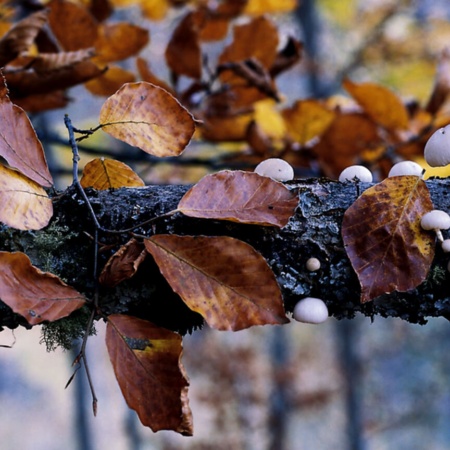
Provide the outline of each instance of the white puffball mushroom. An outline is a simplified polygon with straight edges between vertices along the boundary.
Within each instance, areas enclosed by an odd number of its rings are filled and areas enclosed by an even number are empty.
[[[450,164],[450,125],[448,125],[443,128],[438,129],[433,133],[427,142],[425,146],[424,153],[424,157],[427,163],[432,167],[443,167]]]
[[[320,261],[317,258],[313,257],[311,258],[309,258],[306,263],[306,267],[308,271],[314,272],[320,269],[321,265]]]
[[[400,176],[407,175],[417,176],[422,177],[423,172],[423,168],[417,163],[413,161],[402,161],[393,165],[389,172],[388,177]]]
[[[441,244],[442,249],[445,253],[449,253],[450,251],[450,239],[445,239]]]
[[[295,306],[293,312],[293,318],[297,321],[304,323],[317,324],[322,323],[326,321],[328,317],[328,309],[325,303],[321,299],[310,297],[306,297],[299,301]]]
[[[441,230],[447,230],[450,226],[450,217],[445,211],[437,210],[432,210],[424,215],[421,219],[421,227],[425,230],[434,230],[438,239],[441,243],[444,241],[443,236]]]
[[[254,171],[255,172],[262,176],[269,177],[275,180],[280,182],[289,181],[294,179],[294,171],[291,165],[287,162],[281,159],[277,158],[270,158],[263,161],[257,165]]]
[[[348,167],[342,171],[339,177],[339,181],[342,182],[348,181],[352,181],[356,178],[363,182],[373,182],[373,176],[369,169],[363,166],[359,165],[354,165]]]

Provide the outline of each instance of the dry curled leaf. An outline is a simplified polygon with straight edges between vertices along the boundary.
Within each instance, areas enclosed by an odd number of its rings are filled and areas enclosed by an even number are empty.
[[[107,348],[114,371],[123,395],[129,407],[136,411],[143,425],[150,427],[153,431],[170,430],[189,436],[193,434],[192,415],[189,405],[187,395],[189,383],[183,366],[181,362],[182,346],[181,336],[175,333],[138,318],[116,314],[108,317],[106,336]]]
[[[99,278],[99,282],[104,286],[112,288],[121,282],[130,278],[135,274],[139,266],[145,260],[146,253],[144,245],[133,238],[124,245],[113,255],[109,259],[102,271]]]
[[[127,165],[117,160],[106,159],[102,157],[103,158],[97,158],[87,163],[83,170],[83,174],[80,182],[83,188],[91,187],[98,190],[116,189],[124,187],[142,187],[145,185],[141,178]]]
[[[20,252],[11,253],[1,251],[0,256],[0,297],[14,312],[23,316],[32,325],[38,324],[44,321],[54,321],[67,316],[84,305],[85,301],[84,296],[66,284],[55,275],[40,270],[32,265],[28,256]]]
[[[159,157],[168,156],[177,156],[182,152],[189,142],[195,130],[194,120],[190,113],[170,94],[160,87],[144,82],[126,84],[117,92],[106,100],[101,109],[100,116],[100,123],[103,130],[114,137],[137,147],[146,152]]]
[[[178,210],[187,216],[201,218],[228,220],[236,222],[282,227],[286,225],[289,219],[293,215],[298,203],[297,195],[280,183],[252,172],[234,171],[222,171],[203,178],[183,196],[178,205]]]
[[[426,184],[418,177],[412,176],[391,177],[365,191],[345,213],[342,228],[342,234],[346,251],[361,283],[361,302],[367,302],[385,293],[408,291],[415,288],[426,279],[434,256],[434,236],[421,229],[420,218],[433,207]]]
[[[156,235],[144,241],[147,250],[154,258],[161,272],[176,293],[180,296],[190,309],[201,314],[211,327],[221,330],[241,330],[255,325],[274,324],[283,324],[289,322],[285,315],[280,289],[273,273],[264,258],[249,245],[239,240],[229,237],[219,237],[163,235]]]

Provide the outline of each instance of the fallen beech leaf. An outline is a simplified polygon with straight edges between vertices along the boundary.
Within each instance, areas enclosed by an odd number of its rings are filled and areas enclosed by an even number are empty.
[[[190,13],[184,17],[175,30],[166,48],[165,57],[168,65],[172,71],[178,75],[185,75],[192,78],[199,79],[201,76],[202,68],[201,51],[199,42],[198,29],[194,13]]]
[[[83,170],[83,174],[80,182],[83,188],[91,187],[97,190],[117,189],[124,187],[142,187],[146,185],[139,176],[127,165],[119,161],[110,159],[107,159],[103,158],[97,158],[86,164]]]
[[[287,108],[282,111],[282,115],[285,121],[289,133],[293,140],[304,145],[312,139],[322,134],[329,126],[332,122],[336,114],[332,111],[324,106],[320,101],[314,100],[301,100],[295,102],[292,107]]]
[[[361,106],[368,115],[378,124],[389,129],[406,129],[408,126],[409,118],[407,110],[399,98],[391,91],[383,86],[373,83],[365,83],[357,84],[347,79],[343,81],[343,86]]]
[[[400,177],[391,177],[365,191],[345,213],[342,228],[342,235],[347,253],[358,276],[361,286],[361,303],[368,302],[385,293],[408,291],[415,288],[426,279],[434,256],[434,236],[421,229],[420,220],[425,213],[433,209],[428,189],[423,181],[414,176],[404,176]]]
[[[12,253],[0,251],[0,298],[5,303],[16,313],[25,317],[29,324],[35,325],[45,321],[54,321],[67,316],[84,305],[85,301],[84,296],[66,284],[55,275],[41,271],[33,265],[26,254],[19,252]]]
[[[106,287],[113,287],[121,282],[130,278],[135,274],[139,266],[145,258],[146,254],[145,248],[143,244],[133,238],[120,248],[115,254],[111,256],[102,271],[99,278],[99,282]]]
[[[235,171],[223,171],[204,177],[183,196],[178,205],[178,210],[184,214],[191,217],[227,220],[235,222],[283,227],[288,223],[289,219],[294,213],[298,203],[297,195],[289,190],[282,184],[267,177],[263,177],[253,172]]]
[[[211,327],[221,330],[241,330],[255,325],[274,324],[283,324],[289,322],[285,315],[280,289],[276,281],[274,274],[263,257],[251,246],[239,240],[229,237],[219,237],[163,235],[156,235],[144,241],[147,251],[152,254],[161,272],[176,293],[180,296],[190,309],[201,314]]]
[[[116,93],[105,101],[100,111],[100,122],[103,130],[114,137],[137,147],[146,152],[159,157],[168,156],[175,156],[180,155],[189,142],[195,130],[194,120],[190,113],[171,95],[163,89],[147,82],[127,83]]]
[[[36,183],[20,173],[4,166],[0,164],[0,221],[11,227],[22,230],[36,230],[41,229],[47,225],[53,214],[53,208],[51,199],[49,199],[44,189]]]
[[[50,10],[49,23],[53,33],[65,51],[74,51],[93,47],[98,35],[98,23],[90,12],[82,5],[74,3],[70,1],[62,0],[52,0],[48,5]]]
[[[187,394],[189,383],[183,366],[181,362],[182,346],[181,336],[173,332],[157,326],[147,321],[129,316],[116,314],[108,317],[106,336],[106,343],[111,362],[122,393],[129,407],[136,411],[143,425],[150,427],[155,432],[161,430],[172,430],[187,436],[193,435],[192,415],[188,402]]]
[[[94,95],[105,96],[112,96],[123,84],[133,82],[135,81],[135,76],[132,71],[128,71],[118,66],[109,65],[107,71],[101,75],[90,80],[84,84],[85,88]]]
[[[28,51],[40,31],[47,21],[48,15],[48,11],[39,11],[16,23],[0,40],[0,67],[4,67],[8,63],[16,58],[20,53]]]
[[[105,24],[99,27],[99,32],[98,37],[95,43],[95,47],[97,56],[96,59],[104,63],[119,61],[127,58],[136,54],[144,48],[149,43],[149,33],[146,29],[124,22],[110,24]]]
[[[8,91],[4,79],[0,78],[0,156],[5,158],[9,165],[19,170],[29,178],[39,184],[43,186],[49,187],[53,185],[53,180],[48,168],[42,146],[25,111],[11,102],[8,96]]]

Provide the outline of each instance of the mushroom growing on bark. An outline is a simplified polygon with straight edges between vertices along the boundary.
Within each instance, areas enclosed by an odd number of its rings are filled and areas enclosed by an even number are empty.
[[[295,306],[293,312],[293,318],[297,321],[305,323],[317,324],[322,323],[326,321],[328,317],[328,309],[325,303],[321,299],[310,297],[306,297],[299,301]]]
[[[424,153],[424,157],[427,163],[432,167],[443,167],[450,164],[450,125],[448,125],[443,128],[441,128],[434,132],[427,142],[425,146]]]
[[[402,161],[393,165],[389,172],[388,177],[407,175],[410,175],[422,177],[423,172],[423,168],[417,163],[413,161]]]
[[[354,165],[348,167],[342,171],[339,177],[339,181],[342,182],[348,181],[352,181],[356,178],[362,182],[373,182],[373,176],[369,169],[363,166],[359,165]]]
[[[437,210],[432,210],[424,215],[421,220],[421,227],[425,230],[434,230],[438,239],[441,243],[444,241],[443,236],[441,230],[446,230],[450,228],[450,217],[445,211]]]
[[[280,182],[289,181],[294,179],[294,171],[291,165],[285,161],[281,159],[277,158],[270,158],[263,161],[257,165],[254,171],[260,175],[268,177]]]

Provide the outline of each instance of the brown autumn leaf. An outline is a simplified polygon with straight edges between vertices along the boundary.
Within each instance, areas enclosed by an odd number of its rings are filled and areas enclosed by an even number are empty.
[[[0,39],[0,67],[4,67],[8,63],[16,58],[20,53],[28,51],[35,40],[38,34],[47,21],[48,17],[48,11],[39,11],[19,21]]]
[[[267,177],[263,177],[253,172],[235,171],[222,171],[204,177],[186,193],[180,201],[177,210],[190,217],[227,220],[235,222],[282,227],[286,225],[293,214],[298,204],[297,194],[291,191],[282,184]]]
[[[273,324],[283,324],[289,322],[285,315],[281,293],[274,274],[263,257],[252,247],[242,241],[229,237],[184,236],[170,235],[156,235],[144,241],[147,250],[154,258],[162,274],[176,293],[180,296],[190,309],[201,314],[209,326],[221,330],[229,330],[236,331],[256,325]]]
[[[303,44],[299,41],[291,36],[290,35],[284,47],[280,50],[278,52],[274,62],[270,70],[270,75],[274,77],[287,70],[300,61],[301,57],[301,53],[303,48]]]
[[[83,174],[80,182],[83,188],[91,187],[97,190],[117,189],[124,187],[142,187],[146,185],[141,178],[127,165],[119,161],[101,157],[88,162],[83,169]]]
[[[318,144],[313,147],[314,152],[318,155],[321,167],[325,174],[332,178],[337,178],[342,170],[358,161],[358,157],[365,151],[374,149],[380,145],[381,141],[376,124],[363,114],[357,113],[338,113],[322,135]]]
[[[199,39],[199,33],[195,13],[188,14],[183,18],[174,31],[166,49],[165,55],[166,61],[170,69],[177,75],[184,75],[196,79],[201,78],[202,72],[202,60]]]
[[[271,68],[277,56],[278,38],[278,33],[275,25],[267,17],[261,16],[255,18],[247,24],[234,26],[234,37],[232,43],[224,49],[219,58],[219,66],[228,63],[236,63],[252,59],[257,60],[267,71]],[[230,83],[236,81],[236,76],[228,71],[221,73],[221,79],[225,82]]]
[[[9,98],[7,88],[3,76],[0,80],[0,154],[9,164],[9,165],[17,169],[29,178],[42,186],[49,187],[53,185],[53,181],[47,165],[43,148],[29,119],[24,110],[12,103]]]
[[[372,119],[378,124],[388,129],[406,129],[408,126],[409,118],[408,113],[406,108],[399,98],[390,90],[383,86],[373,83],[365,83],[357,84],[348,79],[343,81],[343,86],[352,96]]]
[[[133,82],[135,81],[135,76],[133,72],[124,69],[118,66],[109,65],[107,71],[101,75],[90,80],[84,84],[85,88],[94,95],[103,96],[112,96],[123,84]]]
[[[175,96],[175,91],[164,81],[157,77],[150,68],[148,62],[142,58],[138,57],[136,61],[136,65],[140,76],[143,82],[144,81],[160,87],[164,89],[172,95]]]
[[[114,137],[137,147],[146,152],[159,157],[180,155],[188,144],[195,130],[195,124],[192,115],[170,94],[160,87],[144,82],[125,84],[120,90],[106,100],[101,109],[100,116],[100,123],[103,130]]]
[[[19,252],[12,253],[0,251],[0,297],[14,312],[23,316],[31,326],[47,321],[54,321],[67,316],[85,304],[85,298],[74,289],[66,284],[54,274],[43,272],[33,265],[26,254]]]
[[[446,48],[440,56],[436,71],[433,89],[429,99],[425,108],[425,111],[433,115],[437,113],[448,98],[450,90],[450,48]]]
[[[309,100],[298,100],[290,107],[283,110],[282,115],[284,119],[291,138],[302,145],[304,145],[312,139],[322,134],[329,126],[332,122],[335,116],[335,112],[327,108],[318,100],[311,99]]]
[[[53,206],[45,191],[41,186],[20,173],[7,167],[0,165],[0,221],[8,226],[22,230],[38,230],[44,228],[49,222],[53,214]]]
[[[15,100],[16,105],[20,107],[26,111],[30,113],[35,113],[54,109],[63,108],[69,103],[69,99],[65,92],[66,91],[53,91],[53,92],[42,94],[30,95],[26,97]]]
[[[425,182],[414,176],[403,176],[401,177],[391,177],[365,191],[345,213],[342,228],[342,235],[347,253],[360,281],[362,303],[370,301],[383,294],[397,291],[401,292],[413,289],[426,279],[434,256],[434,236],[422,229],[420,223],[421,217],[434,208]]]
[[[98,34],[98,24],[94,17],[87,8],[82,5],[65,0],[52,0],[48,5],[50,10],[49,23],[53,33],[65,51],[74,51],[94,47]]]
[[[103,63],[107,63],[122,60],[134,55],[141,51],[149,43],[149,32],[144,28],[125,22],[110,24],[104,24],[100,26],[98,36],[95,45],[97,60]]]
[[[228,141],[244,141],[246,138],[247,129],[253,118],[253,114],[248,113],[232,116],[224,116],[220,115],[216,116],[209,116],[202,118],[202,122],[200,129],[201,134],[204,139],[215,142]]]
[[[130,278],[135,274],[139,266],[146,257],[145,245],[133,238],[122,246],[120,248],[117,252],[110,257],[102,271],[99,278],[99,282],[103,285],[110,288],[114,287],[121,282]]]
[[[155,432],[161,430],[172,430],[187,436],[193,435],[192,415],[189,405],[187,394],[189,383],[181,361],[182,349],[182,340],[180,335],[144,320],[124,315],[116,314],[108,317],[106,333],[106,343],[110,359],[117,379],[123,395],[129,407],[136,411],[143,425],[150,427]]]

